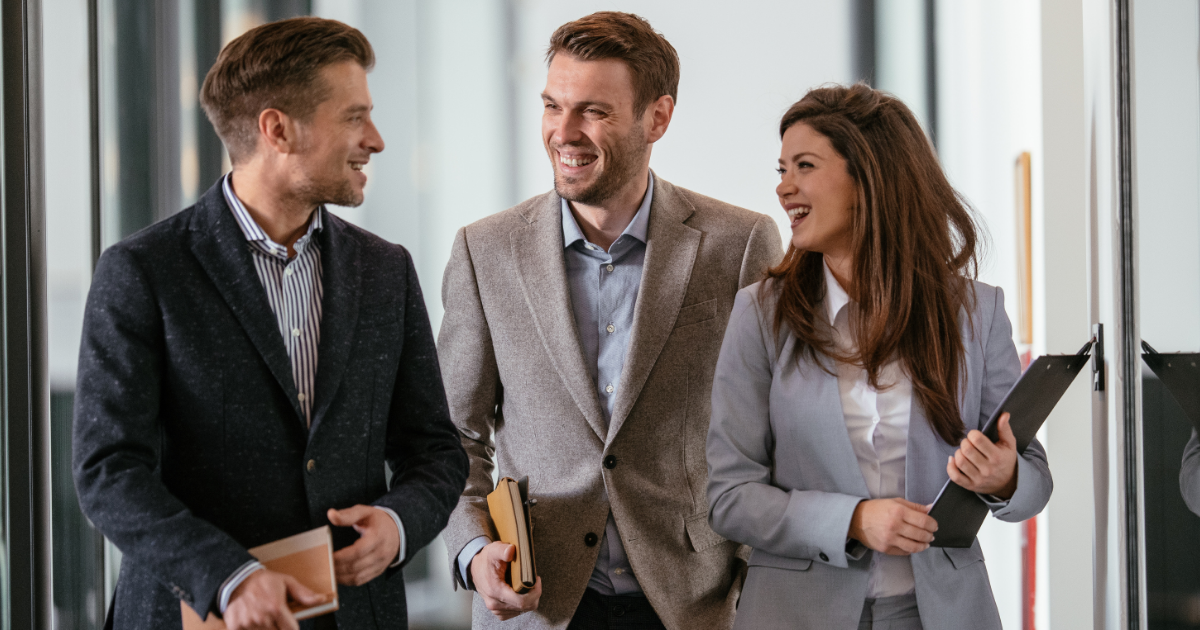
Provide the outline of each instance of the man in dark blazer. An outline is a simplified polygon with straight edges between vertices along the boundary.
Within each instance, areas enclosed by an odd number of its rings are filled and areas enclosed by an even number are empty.
[[[432,334],[409,252],[329,214],[322,204],[358,205],[363,199],[363,165],[384,145],[370,118],[366,73],[374,63],[371,47],[359,31],[337,22],[301,17],[258,27],[226,46],[205,81],[201,102],[229,151],[233,167],[196,205],[109,248],[99,261],[87,303],[80,360],[74,431],[74,475],[83,512],[124,554],[108,625],[118,628],[180,628],[181,602],[201,615],[222,615],[229,628],[404,628],[407,624],[401,566],[441,531],[464,486],[468,463],[449,416]],[[303,585],[259,565],[246,549],[332,523],[340,606],[336,614],[297,624],[286,601],[313,602]]]

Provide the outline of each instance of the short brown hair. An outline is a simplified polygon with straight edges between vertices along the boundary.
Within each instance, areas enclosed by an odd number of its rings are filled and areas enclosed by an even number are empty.
[[[560,52],[585,61],[616,59],[625,62],[631,73],[635,95],[634,108],[639,119],[647,105],[664,95],[670,95],[676,102],[680,72],[679,58],[675,48],[642,17],[629,13],[602,11],[562,25],[552,35],[546,57],[547,65]]]
[[[927,138],[912,112],[899,99],[861,83],[851,86],[827,86],[811,90],[785,113],[780,124],[781,137],[792,127],[802,123],[826,138],[844,161],[858,193],[851,212],[852,276],[859,310],[851,332],[858,354],[841,357],[824,325],[821,307],[826,295],[822,253],[789,247],[782,262],[768,272],[769,284],[778,300],[774,320],[776,331],[786,324],[801,341],[797,346],[814,358],[818,352],[859,366],[866,370],[871,385],[878,388],[882,367],[899,357],[911,381],[914,396],[923,408],[932,428],[947,444],[956,445],[965,432],[959,409],[961,380],[966,368],[964,343],[960,332],[964,317],[970,320],[975,298],[973,280],[977,273],[981,230],[970,207],[949,183]]]
[[[328,96],[330,88],[320,81],[319,72],[328,65],[345,61],[354,61],[368,70],[375,64],[372,46],[360,31],[341,22],[313,17],[298,17],[264,24],[248,31],[226,45],[207,74],[200,93],[200,104],[228,150],[232,162],[236,163],[253,152],[256,146],[258,116],[265,109],[274,108],[301,120],[307,119]]]

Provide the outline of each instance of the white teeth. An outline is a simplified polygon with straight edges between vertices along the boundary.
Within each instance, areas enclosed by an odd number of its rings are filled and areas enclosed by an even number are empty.
[[[577,167],[586,165],[592,163],[595,159],[594,157],[582,158],[570,158],[560,155],[560,162],[564,165],[572,167]]]
[[[787,212],[789,219],[793,220],[800,216],[805,216],[810,213],[811,209],[810,207],[800,207],[787,210]]]
[[[358,171],[362,171],[364,166],[364,164],[356,163],[351,163],[351,166],[352,170]]]

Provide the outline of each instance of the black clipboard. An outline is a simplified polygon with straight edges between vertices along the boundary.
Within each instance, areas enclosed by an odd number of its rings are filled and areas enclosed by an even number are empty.
[[[1076,355],[1042,355],[1030,365],[1006,395],[981,431],[994,442],[998,439],[997,419],[1005,412],[1011,413],[1010,426],[1017,441],[1017,453],[1023,453],[1061,397],[1088,362],[1092,343],[1090,340]],[[987,504],[975,493],[947,480],[929,512],[939,525],[931,547],[970,548],[989,511]]]
[[[1200,354],[1192,353],[1159,353],[1142,340],[1143,359],[1147,365],[1155,374],[1191,420],[1195,428],[1200,432]]]

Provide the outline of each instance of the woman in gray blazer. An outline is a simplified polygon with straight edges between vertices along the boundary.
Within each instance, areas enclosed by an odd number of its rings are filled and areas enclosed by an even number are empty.
[[[779,200],[791,219],[792,243],[782,263],[737,296],[716,369],[708,446],[710,522],[716,533],[754,548],[735,623],[735,628],[906,629],[1001,628],[978,541],[964,549],[930,548],[937,524],[926,512],[947,478],[978,493],[1000,520],[1015,522],[1037,515],[1049,499],[1052,483],[1043,448],[1035,441],[1019,456],[1006,417],[1000,421],[1000,440],[994,444],[978,431],[1019,376],[1020,367],[1000,289],[975,281],[977,231],[969,209],[948,183],[914,115],[899,100],[862,85],[814,89],[788,111],[782,119]]]

